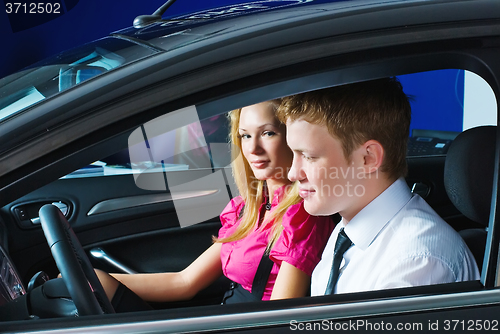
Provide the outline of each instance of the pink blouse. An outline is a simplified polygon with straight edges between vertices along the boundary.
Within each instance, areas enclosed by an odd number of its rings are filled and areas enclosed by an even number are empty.
[[[276,242],[270,253],[270,258],[275,262],[267,283],[262,300],[269,300],[272,292],[281,263],[285,261],[311,276],[313,270],[320,260],[322,252],[335,225],[333,221],[328,217],[311,216],[305,211],[302,200],[299,204],[291,205],[283,217],[282,223],[284,230]],[[250,291],[256,271],[268,242],[269,234],[271,229],[267,227],[262,230],[255,227],[253,231],[243,239],[222,244],[221,251],[221,262],[224,275],[233,281],[241,284],[244,289]],[[233,234],[238,225],[240,212],[244,205],[243,199],[239,196],[232,199],[220,215],[222,226],[217,237],[222,238]],[[285,185],[276,191],[271,206],[275,207],[284,195]],[[263,212],[263,203],[259,212]]]

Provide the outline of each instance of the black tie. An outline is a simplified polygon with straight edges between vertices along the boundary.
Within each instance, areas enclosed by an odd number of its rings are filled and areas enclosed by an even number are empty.
[[[341,228],[337,238],[335,246],[332,266],[329,279],[325,293],[325,295],[333,294],[335,286],[339,277],[339,273],[340,265],[342,261],[344,253],[349,249],[352,244],[352,242],[349,238],[344,231],[344,228]]]

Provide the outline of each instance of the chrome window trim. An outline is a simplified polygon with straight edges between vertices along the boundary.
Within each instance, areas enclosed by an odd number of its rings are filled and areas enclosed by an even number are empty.
[[[165,320],[156,320],[144,322],[138,322],[127,324],[111,324],[54,330],[25,332],[26,333],[114,333],[118,334],[127,333],[141,333],[188,332],[193,332],[217,330],[226,330],[240,328],[253,328],[261,326],[284,325],[289,324],[292,319],[299,322],[329,320],[346,320],[363,317],[400,314],[410,312],[440,310],[458,307],[462,308],[473,306],[497,304],[500,302],[500,290],[483,290],[479,291],[428,296],[414,296],[358,302],[349,302],[327,305],[300,307],[287,309],[221,315]]]
[[[161,193],[159,194],[152,194],[128,197],[111,199],[100,202],[93,206],[87,214],[89,216],[114,211],[131,208],[152,204],[155,204],[174,201],[170,193]],[[220,190],[214,190],[189,191],[176,193],[175,200],[182,199],[186,199],[204,196],[208,196],[216,193]]]

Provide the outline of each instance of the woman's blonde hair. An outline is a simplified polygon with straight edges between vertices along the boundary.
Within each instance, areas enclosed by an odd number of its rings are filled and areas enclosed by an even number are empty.
[[[247,236],[258,222],[259,209],[264,199],[265,181],[256,178],[248,162],[242,155],[241,138],[238,131],[241,112],[242,109],[231,111],[229,115],[231,128],[230,133],[233,177],[245,204],[239,225],[233,234],[227,237],[215,241],[224,243],[242,239]],[[261,229],[265,228],[268,224],[272,224],[271,229],[271,233],[266,251],[270,250],[283,231],[282,219],[289,206],[298,203],[301,199],[298,193],[298,183],[286,187],[284,196],[277,206],[273,209],[268,218],[260,226]],[[269,104],[275,112],[279,106],[281,99],[264,102]]]

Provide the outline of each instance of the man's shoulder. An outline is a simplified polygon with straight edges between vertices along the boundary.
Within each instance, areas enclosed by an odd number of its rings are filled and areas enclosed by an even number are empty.
[[[389,222],[387,227],[391,229],[390,233],[395,240],[400,240],[400,246],[414,252],[425,249],[428,254],[456,252],[458,249],[465,248],[465,243],[458,233],[447,223],[418,195],[414,195],[405,207]]]
[[[416,228],[437,229],[453,230],[420,195],[414,194],[410,200],[395,216],[393,220],[397,223],[399,222],[405,225],[410,225]]]
[[[400,212],[398,219],[391,221],[392,239],[397,240],[398,256],[400,259],[405,258],[431,258],[444,264],[454,271],[460,271],[465,261],[473,263],[473,258],[467,246],[461,236],[447,223],[419,196],[415,195],[405,208]]]

